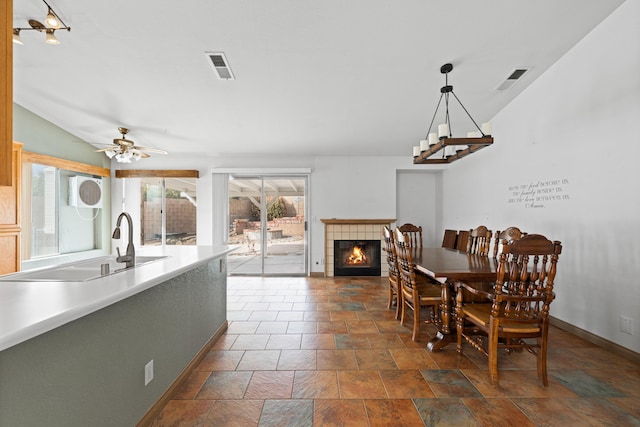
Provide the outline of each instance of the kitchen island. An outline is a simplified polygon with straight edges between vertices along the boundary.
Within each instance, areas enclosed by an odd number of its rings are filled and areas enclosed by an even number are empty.
[[[139,250],[139,255],[167,257],[134,268],[88,281],[6,281],[22,275],[4,276],[0,282],[0,426],[46,425],[51,426],[122,426],[135,425],[184,371],[198,354],[226,330],[226,255],[231,249],[227,247],[178,246],[174,247],[150,247]],[[145,367],[153,360],[153,379],[145,386]]]

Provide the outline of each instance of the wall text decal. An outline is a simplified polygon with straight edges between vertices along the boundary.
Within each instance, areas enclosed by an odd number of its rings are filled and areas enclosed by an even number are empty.
[[[554,179],[533,181],[528,184],[513,185],[508,187],[509,194],[508,203],[520,205],[526,208],[544,208],[551,203],[562,202],[571,200],[567,190],[569,184],[569,180],[565,178],[563,179]]]

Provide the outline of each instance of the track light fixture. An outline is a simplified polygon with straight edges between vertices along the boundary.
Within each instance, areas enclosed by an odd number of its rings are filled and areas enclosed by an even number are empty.
[[[48,44],[60,44],[60,42],[55,35],[55,31],[60,30],[64,30],[71,31],[71,28],[64,23],[64,22],[48,3],[46,0],[43,0],[48,9],[47,15],[45,19],[46,26],[39,21],[34,19],[29,19],[28,24],[29,22],[30,27],[23,27],[13,28],[13,42],[22,45],[23,43],[20,35],[21,31],[26,31],[33,30],[45,33],[45,42]]]

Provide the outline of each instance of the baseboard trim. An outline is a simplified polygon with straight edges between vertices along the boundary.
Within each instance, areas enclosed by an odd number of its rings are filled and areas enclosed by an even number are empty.
[[[309,277],[322,278],[326,277],[325,276],[324,272],[310,272]]]
[[[217,341],[224,333],[228,328],[228,321],[225,321],[206,343],[163,394],[159,399],[147,412],[137,425],[137,427],[143,427],[148,426],[157,418],[172,396],[182,385],[191,373],[204,358]]]
[[[631,361],[640,365],[640,354],[619,345],[568,323],[553,317],[550,317],[550,324],[579,337],[586,340],[615,354]]]

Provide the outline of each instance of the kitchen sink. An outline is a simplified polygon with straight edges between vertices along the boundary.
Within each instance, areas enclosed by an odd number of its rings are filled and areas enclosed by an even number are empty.
[[[87,281],[133,269],[168,257],[166,256],[137,256],[135,266],[130,268],[125,268],[123,263],[116,262],[115,257],[104,257],[71,263],[48,268],[22,272],[0,277],[0,281],[11,282],[79,282]]]

